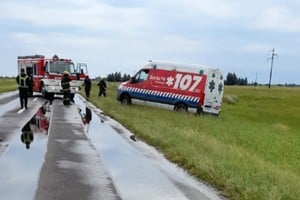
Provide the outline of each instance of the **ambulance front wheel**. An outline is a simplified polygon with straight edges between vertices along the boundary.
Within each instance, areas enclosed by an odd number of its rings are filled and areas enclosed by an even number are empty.
[[[131,99],[129,95],[125,94],[121,96],[120,99],[121,104],[126,105],[131,105]]]
[[[175,111],[180,112],[187,112],[187,106],[185,104],[181,103],[177,104],[176,104],[174,108]]]

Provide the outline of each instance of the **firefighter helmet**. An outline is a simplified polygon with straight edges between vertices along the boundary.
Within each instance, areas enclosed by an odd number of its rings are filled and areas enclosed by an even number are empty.
[[[64,71],[63,74],[68,75],[69,75],[69,72],[68,71]]]

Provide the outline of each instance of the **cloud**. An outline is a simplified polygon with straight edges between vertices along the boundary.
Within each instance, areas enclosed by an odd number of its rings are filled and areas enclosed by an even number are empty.
[[[242,47],[242,50],[246,52],[251,53],[262,55],[263,55],[268,51],[266,50],[270,50],[272,47],[272,45],[271,44],[255,43],[249,43],[251,44],[247,44]]]
[[[169,7],[165,5],[168,5],[172,9],[168,10],[163,10],[164,12],[171,13],[174,15],[177,15],[182,17],[187,16],[185,17],[202,16],[211,17],[217,19],[226,19],[231,18],[233,13],[235,9],[235,5],[232,3],[219,0],[212,0],[208,1],[202,0],[194,0],[176,1],[166,0],[168,1],[164,1],[164,5],[165,9]]]
[[[152,23],[150,19],[145,14],[146,12],[140,8],[121,8],[113,7],[97,1],[75,1],[75,3],[70,6],[64,2],[64,4],[55,4],[43,6],[43,2],[30,4],[24,1],[19,2],[6,2],[3,6],[1,10],[5,18],[20,20],[26,23],[26,22],[32,27],[49,30],[62,27],[74,28],[74,33],[79,30],[90,31],[111,31],[124,32],[127,34],[134,33],[141,29],[144,29]]]
[[[300,32],[300,15],[292,12],[291,9],[289,9],[283,6],[277,7],[279,6],[274,6],[266,9],[262,11],[254,22],[254,27],[260,29],[271,30],[281,32],[285,32],[296,33]]]

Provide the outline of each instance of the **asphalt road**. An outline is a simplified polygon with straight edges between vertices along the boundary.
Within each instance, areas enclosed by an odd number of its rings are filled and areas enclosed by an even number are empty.
[[[51,106],[39,97],[31,98],[29,102],[29,110],[19,111],[19,103],[16,94],[11,94],[6,96],[0,96],[0,167],[7,169],[5,173],[0,174],[0,192],[5,199],[35,199],[39,200],[68,199],[76,200],[113,199],[143,199],[147,200],[160,199],[223,199],[216,190],[198,181],[176,166],[165,159],[163,155],[154,148],[141,141],[119,123],[106,116],[103,112],[79,96],[76,97],[75,104],[67,106],[63,105],[61,99],[56,99]],[[19,147],[13,143],[22,145],[22,151],[16,154],[20,155],[17,159],[24,158],[24,145],[14,141],[22,128],[35,114],[42,105],[46,105],[49,116],[49,126],[47,130],[47,138],[45,150],[41,160],[36,165],[36,178],[30,183],[18,184],[21,180],[14,176],[15,172],[10,175],[10,166],[9,162]],[[92,119],[89,124],[83,124],[82,118],[87,108],[92,112]],[[30,192],[20,192],[24,184],[30,185]],[[26,161],[19,167],[26,172]],[[30,149],[34,149],[38,139],[35,139]],[[13,189],[7,189],[6,185],[11,184]],[[20,195],[16,195],[19,191]]]

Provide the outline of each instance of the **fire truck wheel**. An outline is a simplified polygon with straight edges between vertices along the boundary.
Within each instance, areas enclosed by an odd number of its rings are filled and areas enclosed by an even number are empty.
[[[185,104],[181,103],[177,104],[176,103],[174,110],[178,112],[187,112],[187,106]]]
[[[129,95],[125,94],[121,96],[120,100],[121,104],[126,105],[130,105],[131,103],[131,99]]]

